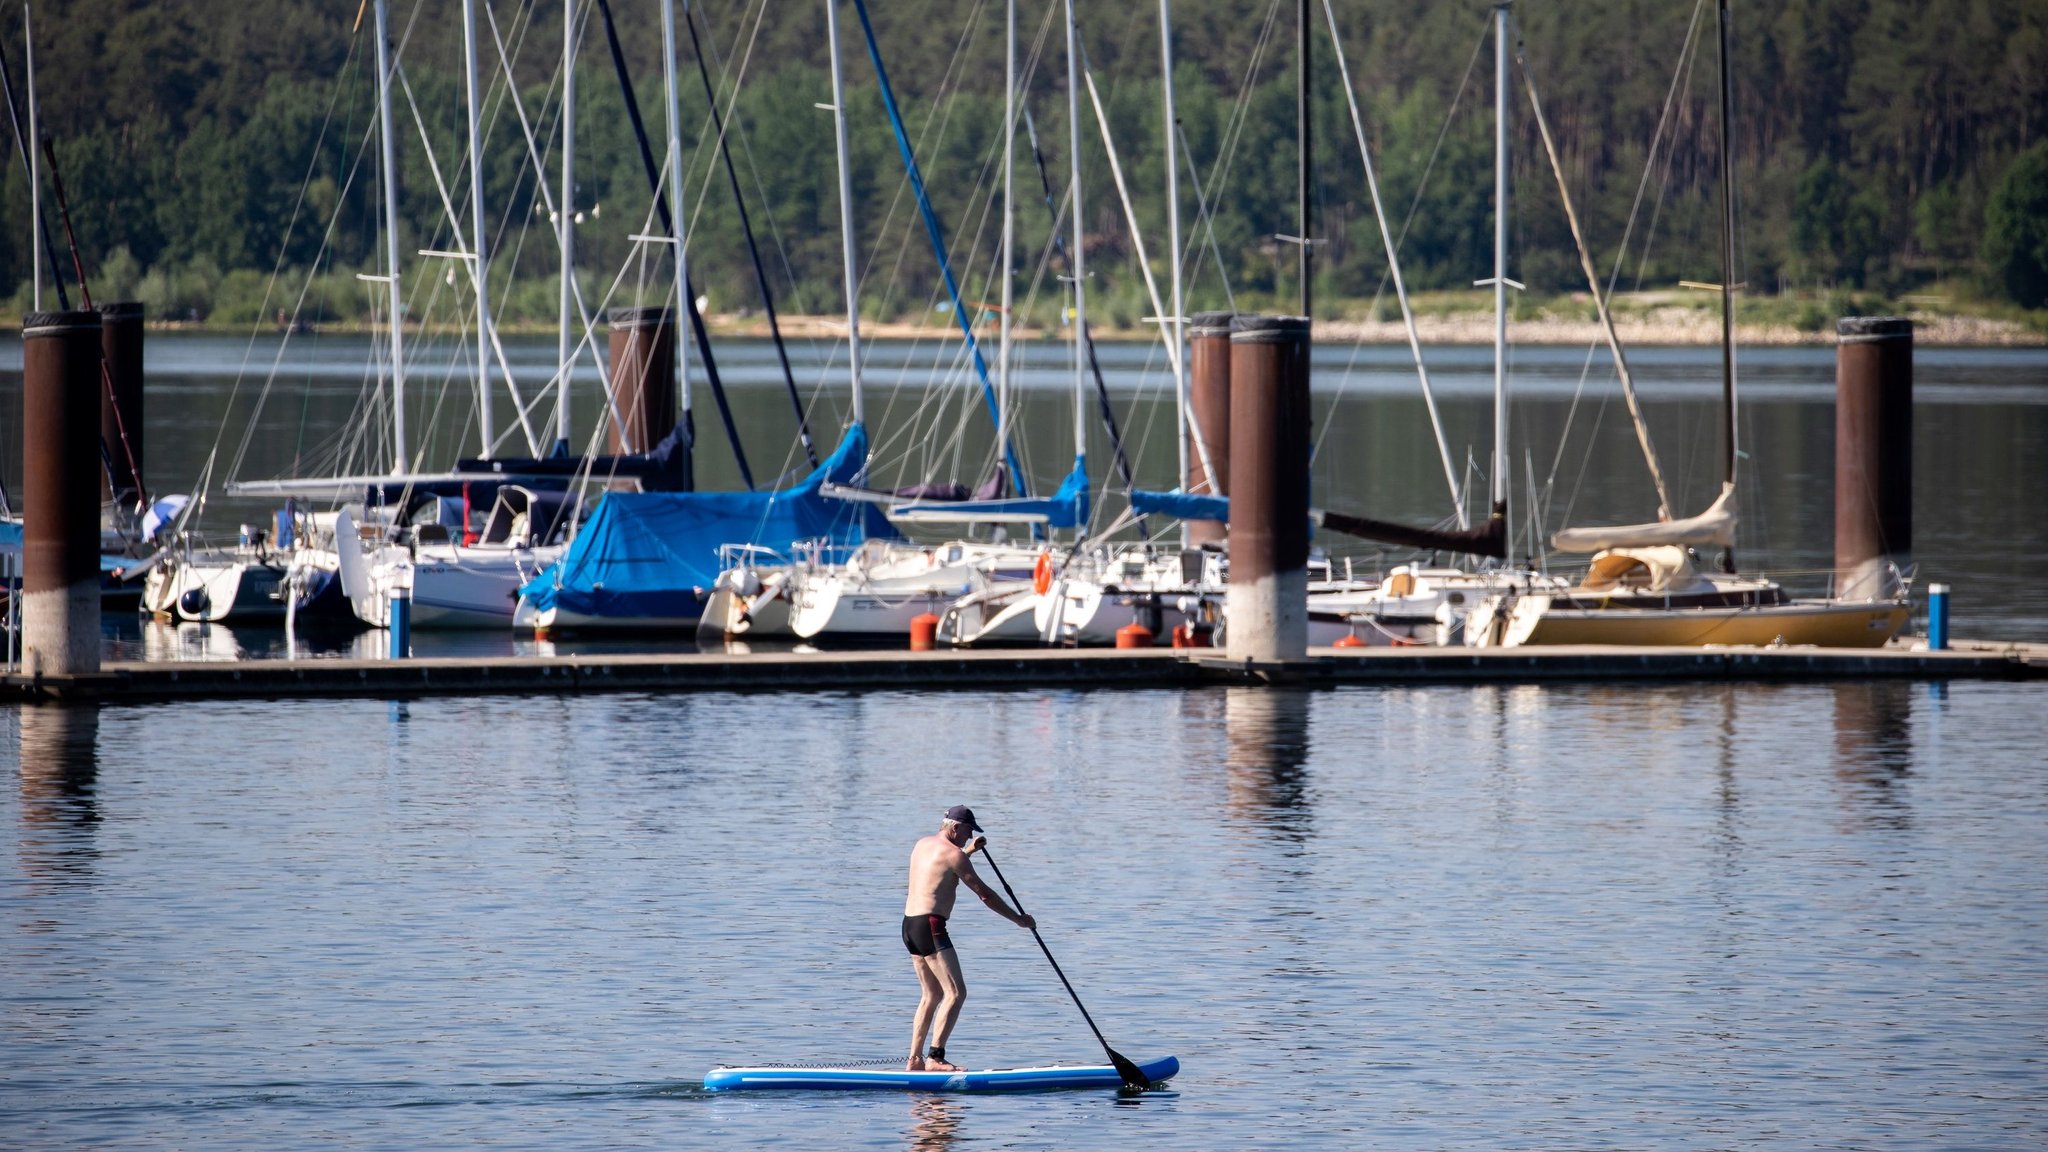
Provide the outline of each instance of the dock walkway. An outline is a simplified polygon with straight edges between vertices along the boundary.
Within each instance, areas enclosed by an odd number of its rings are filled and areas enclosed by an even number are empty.
[[[1862,678],[2048,680],[2048,645],[1965,642],[1942,652],[1908,649],[1546,647],[1497,649],[1411,648],[1312,649],[1308,660],[1264,666],[1231,661],[1215,650],[1014,650],[713,653],[389,660],[323,658],[224,662],[115,662],[93,675],[0,678],[0,699],[33,702],[98,701],[113,703],[222,699],[397,698],[450,695],[724,691],[728,692],[1145,688],[1264,684],[1316,686],[1646,681],[1819,681]]]

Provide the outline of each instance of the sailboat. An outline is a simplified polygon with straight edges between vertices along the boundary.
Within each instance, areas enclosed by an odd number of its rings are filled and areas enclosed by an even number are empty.
[[[1013,542],[1000,533],[993,539],[958,538],[930,544],[898,537],[871,538],[850,554],[834,557],[806,548],[780,578],[789,632],[802,639],[901,637],[916,616],[939,613],[980,587],[1018,582],[1047,560],[1048,553],[1036,544]],[[1002,256],[1001,340],[995,389],[988,393],[996,426],[995,480],[975,492],[935,492],[926,487],[904,493],[879,493],[853,486],[833,487],[828,495],[885,508],[889,523],[898,526],[1030,527],[1033,531],[1085,527],[1089,506],[1084,405],[1076,392],[1075,463],[1058,488],[1048,496],[1008,495],[1007,481],[1024,479],[1015,465],[1008,419],[1013,254],[1012,159],[1006,157]],[[940,227],[906,134],[863,0],[855,1],[906,171],[970,357],[987,390],[986,367],[947,255]],[[1010,5],[1006,46],[1008,55],[1005,142],[1013,159],[1016,91],[1014,5]],[[856,324],[852,277],[848,272],[849,328]],[[858,367],[853,385],[860,394]],[[849,215],[843,229],[853,234]],[[754,633],[765,631],[756,618]]]
[[[1469,602],[1508,581],[1541,580],[1537,574],[1503,568],[1474,571],[1437,567],[1398,569],[1388,581],[1354,578],[1347,567],[1341,577],[1327,559],[1311,558],[1309,592],[1310,642],[1438,643],[1455,634]],[[1355,96],[1350,96],[1353,123],[1396,290],[1408,326],[1410,347],[1459,520],[1457,529],[1419,529],[1318,508],[1311,512],[1317,526],[1387,543],[1407,544],[1432,552],[1506,558],[1507,551],[1505,460],[1505,222],[1497,230],[1496,275],[1497,291],[1495,500],[1490,518],[1477,528],[1466,525],[1463,495],[1456,480],[1422,356],[1392,234],[1381,205],[1375,172]],[[1070,582],[1060,616],[1065,638],[1108,641],[1114,632],[1095,623],[1094,614],[1106,603],[1126,604],[1159,622],[1174,620],[1176,611],[1206,625],[1216,614],[1207,597],[1222,588],[1228,562],[1220,552],[1206,549],[1174,556],[1120,556],[1103,566],[1114,571]],[[1218,478],[1191,410],[1184,418],[1181,486],[1174,492],[1134,491],[1133,512],[1210,521],[1227,520],[1227,497],[1192,489],[1184,450],[1191,443],[1202,456],[1203,476]],[[1304,9],[1298,40],[1297,96],[1300,113],[1299,235],[1278,238],[1301,245],[1300,311],[1312,312],[1309,183],[1311,135],[1307,116],[1309,26]],[[1503,131],[1498,169],[1500,202],[1505,203],[1505,137]],[[1352,89],[1340,47],[1337,56],[1348,96]],[[1333,9],[1324,5],[1334,43],[1338,32]]]
[[[840,63],[836,0],[827,0],[853,402],[849,424],[835,450],[806,476],[785,488],[763,492],[608,493],[559,560],[519,589],[513,625],[542,632],[602,629],[696,629],[705,624],[728,632],[741,631],[759,616],[769,625],[782,624],[789,603],[781,598],[792,554],[800,548],[823,561],[839,561],[869,541],[899,535],[873,503],[832,499],[827,490],[858,489],[867,472],[869,453],[863,400],[843,79]],[[769,570],[774,581],[764,588],[760,570]]]
[[[1716,25],[1719,43],[1721,340],[1722,362],[1722,488],[1709,509],[1693,517],[1630,526],[1569,528],[1554,534],[1550,543],[1560,551],[1593,554],[1584,579],[1566,590],[1504,591],[1489,597],[1474,613],[1483,626],[1467,626],[1466,641],[1475,645],[1567,644],[1882,647],[1903,627],[1910,609],[1902,594],[1893,599],[1796,599],[1771,579],[1735,573],[1737,462],[1736,387],[1733,338],[1733,166],[1727,131],[1732,120],[1727,0],[1718,0]],[[1701,572],[1695,562],[1698,548],[1722,548],[1725,572]]]
[[[1114,644],[1125,627],[1136,623],[1160,644],[1193,618],[1208,627],[1219,615],[1225,565],[1220,550],[1189,548],[1184,529],[1180,548],[1162,547],[1149,541],[1132,544],[1102,543],[1125,522],[1118,521],[1091,546],[1078,542],[1065,557],[1043,556],[1028,582],[992,583],[955,603],[941,619],[939,636],[956,644],[1032,641],[1073,645]],[[1192,442],[1208,476],[1215,475],[1201,431],[1189,407],[1182,292],[1178,134],[1169,127],[1165,137],[1169,294],[1163,299],[1153,277],[1113,136],[1069,6],[1067,13],[1070,172],[1073,228],[1069,270],[1075,286],[1076,444],[1081,451],[1083,368],[1090,356],[1082,228],[1080,90],[1086,87],[1147,292],[1160,325],[1174,386],[1179,483],[1184,492],[1189,482],[1188,446]],[[1163,123],[1174,126],[1172,28],[1169,0],[1159,5]],[[1132,518],[1154,510],[1144,503],[1156,495],[1132,489]]]
[[[1508,278],[1508,6],[1502,3],[1494,10],[1495,74],[1494,275],[1477,283],[1492,286],[1494,297],[1494,443],[1491,464],[1491,510],[1479,526],[1466,526],[1463,494],[1453,475],[1401,277],[1395,243],[1386,219],[1350,80],[1339,44],[1338,59],[1397,296],[1408,325],[1411,350],[1459,518],[1457,529],[1418,528],[1321,509],[1311,515],[1318,526],[1381,542],[1415,547],[1432,553],[1489,557],[1498,564],[1470,569],[1422,561],[1398,566],[1374,587],[1312,594],[1309,599],[1309,641],[1311,645],[1348,644],[1374,646],[1453,644],[1466,632],[1469,612],[1490,597],[1512,587],[1528,591],[1559,586],[1563,583],[1536,570],[1511,564],[1512,542],[1508,518],[1507,289],[1520,286]],[[1337,27],[1333,11],[1325,2],[1333,43],[1337,43]]]
[[[389,594],[403,587],[442,609],[422,613],[421,623],[505,624],[511,613],[510,591],[534,571],[535,551],[552,543],[532,530],[545,521],[551,532],[559,517],[544,514],[587,461],[496,458],[489,363],[496,358],[525,427],[525,412],[490,320],[483,214],[474,0],[463,5],[468,91],[473,251],[426,253],[463,262],[476,293],[477,410],[482,456],[440,474],[414,470],[407,421],[405,335],[397,224],[397,146],[392,110],[396,72],[385,0],[374,3],[384,273],[361,278],[381,284],[389,311],[390,470],[375,474],[228,482],[233,495],[287,497],[274,528],[245,528],[235,549],[208,553],[192,548],[187,534],[152,568],[143,607],[198,622],[282,616],[288,626],[328,614],[383,627]],[[665,464],[634,458],[606,462],[640,482],[662,483]],[[302,502],[316,496],[352,507],[313,513]],[[486,539],[478,540],[472,509],[483,516]],[[365,578],[343,581],[344,561]],[[507,508],[493,520],[502,490]]]
[[[540,456],[542,440],[529,423],[491,320],[482,143],[476,0],[464,0],[463,13],[471,197],[468,251],[429,253],[463,262],[476,293],[475,337],[480,457],[458,461],[449,473],[420,473],[410,468],[403,396],[405,373],[402,326],[394,323],[390,344],[394,451],[388,475],[233,484],[229,489],[247,494],[320,493],[347,505],[312,518],[286,579],[287,620],[302,612],[312,589],[340,588],[354,619],[376,628],[388,625],[392,600],[403,595],[413,601],[413,626],[427,628],[502,628],[513,621],[518,591],[561,556],[581,502],[573,493],[595,482],[617,490],[672,491],[691,486],[687,395],[683,423],[652,446],[641,441],[660,432],[634,426],[615,455],[568,455],[569,381],[593,327],[574,282],[573,73],[577,22],[574,4],[565,6],[562,139],[563,200],[553,201],[543,180],[538,185],[543,207],[555,217],[561,263],[560,357],[552,384],[557,406],[553,452]],[[379,4],[380,112],[385,130],[384,180],[387,258],[395,270],[395,162],[389,133],[390,77],[382,0]],[[531,456],[497,456],[489,366],[494,358],[506,379]],[[395,317],[401,300],[395,275],[386,279]],[[538,154],[521,111],[530,155],[538,166]],[[626,424],[614,405],[614,425]]]
[[[376,628],[390,625],[391,601],[402,594],[413,602],[412,624],[420,628],[503,627],[510,621],[518,588],[558,557],[575,508],[574,498],[515,483],[498,485],[481,534],[471,536],[470,488],[462,488],[460,518],[452,528],[436,519],[412,524],[408,538],[386,542],[364,556],[352,516],[343,510],[332,532],[341,587],[357,619]],[[492,343],[484,188],[476,0],[463,0],[462,12],[471,204],[471,250],[467,256],[475,291],[479,432],[487,468],[495,438],[489,380]],[[574,152],[566,137],[574,120],[566,94],[563,118],[565,166]],[[394,373],[398,368],[398,314],[393,306]],[[383,92],[385,125],[389,129],[388,82]],[[566,413],[567,356],[561,366]],[[565,58],[565,94],[570,83],[571,60]],[[387,191],[394,163],[387,146]],[[565,315],[561,338],[566,345],[569,329]],[[311,563],[323,567],[325,558],[316,554]],[[386,234],[396,236],[395,219]],[[437,510],[444,499],[431,497]],[[565,271],[571,265],[565,248]]]

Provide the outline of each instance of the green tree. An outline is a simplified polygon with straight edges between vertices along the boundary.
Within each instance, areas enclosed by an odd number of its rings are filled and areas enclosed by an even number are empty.
[[[2043,142],[2016,157],[1995,189],[1986,207],[1983,255],[1993,283],[2013,302],[2032,308],[2048,307],[2048,142]]]
[[[1875,189],[1860,189],[1850,175],[1834,162],[1824,159],[1816,161],[1801,175],[1795,192],[1792,225],[1792,242],[1806,274],[1861,285],[1886,245],[1884,197]]]

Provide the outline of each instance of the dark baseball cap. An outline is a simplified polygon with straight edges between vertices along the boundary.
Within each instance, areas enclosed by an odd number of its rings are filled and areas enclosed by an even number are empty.
[[[980,832],[984,830],[977,822],[971,809],[964,805],[954,805],[945,812],[945,819],[962,824],[973,832]]]

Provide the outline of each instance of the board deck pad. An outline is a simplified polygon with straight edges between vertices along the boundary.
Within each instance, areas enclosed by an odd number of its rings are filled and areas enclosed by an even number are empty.
[[[702,1086],[709,1091],[754,1090],[903,1090],[937,1092],[1045,1091],[1067,1089],[1120,1087],[1123,1081],[1114,1066],[1107,1065],[1057,1066],[953,1072],[911,1072],[899,1069],[806,1067],[718,1067],[707,1073]],[[1142,1074],[1156,1087],[1179,1072],[1178,1059],[1168,1056],[1138,1065]]]

